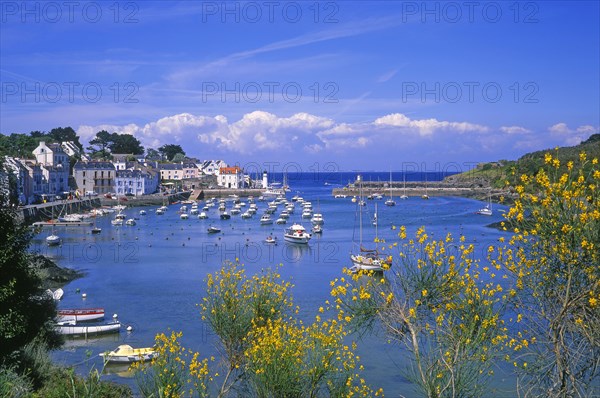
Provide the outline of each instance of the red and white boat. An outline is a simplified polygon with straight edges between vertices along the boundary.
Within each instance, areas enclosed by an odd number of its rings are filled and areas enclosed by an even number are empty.
[[[105,315],[105,312],[103,308],[91,308],[87,309],[65,309],[57,311],[58,317],[58,321],[60,322],[77,321],[75,322],[87,321],[91,321],[103,319]]]

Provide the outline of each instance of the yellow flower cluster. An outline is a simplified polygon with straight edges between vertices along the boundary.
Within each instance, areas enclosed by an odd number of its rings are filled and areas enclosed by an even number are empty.
[[[410,362],[415,368],[413,373],[420,376],[417,382],[427,396],[438,396],[437,391],[445,391],[457,382],[467,391],[475,391],[490,374],[490,367],[507,338],[507,330],[500,318],[503,289],[500,283],[493,281],[495,275],[486,267],[482,270],[474,257],[475,246],[465,244],[464,235],[457,246],[449,233],[443,240],[434,240],[427,233],[425,227],[419,227],[413,238],[407,240],[406,227],[400,227],[399,236],[404,243],[390,246],[398,250],[396,258],[400,265],[386,272],[385,277],[376,277],[371,273],[361,272],[338,278],[331,282],[331,293],[339,321],[346,323],[353,329],[370,328],[375,320],[384,326],[389,338],[405,343],[408,349],[414,356]]]
[[[155,350],[157,354],[147,365],[141,362],[134,363],[130,368],[134,373],[141,393],[146,397],[156,396],[164,398],[180,398],[186,396],[186,390],[188,386],[192,389],[187,396],[209,397],[208,385],[213,379],[209,372],[208,359],[199,360],[200,354],[186,349],[181,346],[180,341],[182,332],[171,332],[170,336],[163,333],[155,335]]]
[[[528,351],[524,354],[544,363],[552,361],[551,372],[532,375],[532,370],[526,370],[532,384],[557,385],[568,379],[570,374],[592,371],[588,366],[596,360],[598,335],[600,336],[600,238],[600,172],[597,158],[589,159],[589,155],[582,151],[577,159],[561,163],[557,156],[550,153],[544,154],[544,166],[533,175],[522,175],[515,190],[519,195],[505,217],[514,227],[514,235],[505,247],[498,247],[489,257],[491,265],[504,271],[513,284],[504,298],[517,314],[513,327],[514,333],[505,344],[514,351]],[[569,381],[561,392],[565,396],[580,395],[584,384]],[[524,370],[528,367],[526,361],[517,367]],[[535,343],[537,348],[530,350],[530,345]],[[547,329],[537,325],[547,325]]]

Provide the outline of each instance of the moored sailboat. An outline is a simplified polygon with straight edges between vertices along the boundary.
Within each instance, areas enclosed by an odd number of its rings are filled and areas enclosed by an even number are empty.
[[[353,264],[353,266],[349,269],[354,272],[363,271],[367,271],[380,272],[385,270],[388,266],[386,262],[381,258],[380,259],[377,244],[374,249],[368,249],[364,247],[362,242],[363,236],[362,217],[363,210],[360,204],[357,208],[359,223],[359,244],[353,243],[358,247],[353,254],[351,253],[350,258]],[[362,201],[362,179],[360,175],[358,178],[359,184],[359,193]],[[377,223],[375,223],[376,231],[375,241],[377,241]]]

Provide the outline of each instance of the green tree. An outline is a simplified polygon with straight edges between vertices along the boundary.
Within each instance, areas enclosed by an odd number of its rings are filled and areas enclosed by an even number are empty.
[[[164,157],[166,157],[167,160],[172,161],[176,154],[181,153],[185,156],[185,152],[180,145],[170,144],[166,144],[158,148],[159,153]]]
[[[38,146],[39,142],[47,139],[46,136],[34,136],[23,134],[14,133],[9,135],[11,136],[0,135],[0,155],[10,156],[22,158],[32,158],[32,151]]]
[[[146,152],[146,159],[151,160],[161,160],[161,155],[156,149],[152,148],[148,148]]]
[[[111,137],[111,143],[109,144],[109,148],[112,153],[141,155],[144,154],[144,147],[142,146],[140,141],[136,139],[133,135],[127,134],[121,134],[113,133]]]
[[[57,337],[51,326],[51,322],[56,313],[54,300],[45,294],[41,287],[41,281],[30,267],[30,260],[27,251],[31,236],[29,230],[24,226],[17,224],[14,212],[3,206],[0,210],[0,341],[0,364],[19,364],[19,352],[24,346],[38,338],[50,346],[55,346],[58,342]]]
[[[98,132],[94,138],[90,142],[90,146],[87,148],[93,158],[107,159],[109,155],[108,149],[110,144],[112,143],[112,136],[107,130],[103,130]]]
[[[173,157],[172,161],[178,163],[183,162],[185,159],[185,155],[182,153],[178,153]]]
[[[59,127],[51,130],[47,135],[48,137],[57,142],[71,141],[83,152],[83,147],[79,140],[79,137],[75,131],[70,127],[63,128]],[[31,134],[33,137],[33,132]]]

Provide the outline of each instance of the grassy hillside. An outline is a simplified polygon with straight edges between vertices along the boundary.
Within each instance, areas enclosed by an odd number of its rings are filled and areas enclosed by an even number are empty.
[[[497,162],[484,164],[473,170],[446,178],[446,180],[453,182],[457,182],[477,181],[482,185],[487,185],[494,188],[502,188],[506,180],[512,180],[513,171],[516,176],[523,174],[535,174],[538,170],[544,166],[544,154],[551,153],[555,158],[557,155],[561,162],[561,167],[566,167],[567,162],[573,160],[577,160],[580,152],[586,152],[589,158],[600,158],[600,134],[594,134],[585,141],[575,146],[546,149],[526,154],[516,161],[508,161],[502,160]]]

